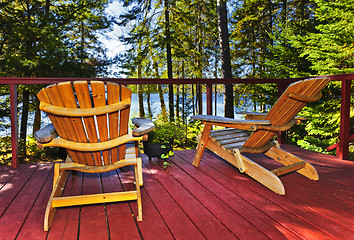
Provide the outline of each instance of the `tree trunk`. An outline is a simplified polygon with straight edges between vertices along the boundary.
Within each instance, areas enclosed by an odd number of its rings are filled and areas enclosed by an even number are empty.
[[[183,83],[182,88],[182,116],[183,124],[186,124],[186,120],[185,107],[186,97],[185,90],[185,86]]]
[[[34,102],[35,112],[33,127],[33,134],[40,129],[41,121],[41,112],[39,108],[39,103],[40,103],[38,99],[39,98],[35,98],[35,104]]]
[[[186,118],[186,111],[185,107],[186,101],[185,84],[183,84],[182,87],[182,116],[183,124],[186,124],[187,123]],[[184,66],[184,62],[182,59],[182,78],[185,79],[185,71]]]
[[[138,95],[139,111],[139,117],[145,117],[144,105],[143,92],[142,85],[140,84],[138,84]],[[141,75],[141,67],[139,64],[138,71],[138,78],[139,78],[143,77]]]
[[[195,110],[196,106],[195,108],[194,97],[195,97],[194,90],[194,84],[191,85],[192,91],[192,103],[193,115],[196,115],[196,108]]]
[[[202,87],[199,83],[197,86],[197,93],[198,109],[198,114],[202,115],[203,113],[202,95]]]
[[[19,144],[21,155],[25,156],[26,154],[26,146],[27,126],[28,122],[29,104],[29,96],[30,92],[29,91],[28,86],[26,86],[23,91],[23,97],[22,110],[22,114],[20,128],[20,135]]]
[[[285,23],[287,16],[287,0],[283,0],[282,3],[282,8],[281,15],[282,23]]]
[[[150,118],[152,118],[153,113],[152,115],[151,104],[151,94],[150,85],[147,85],[147,90],[146,94],[147,96],[147,100],[148,116]]]
[[[179,106],[180,98],[179,94],[180,90],[180,85],[178,84],[176,88],[176,118],[179,119],[180,117],[180,108]]]
[[[231,65],[230,53],[229,40],[229,36],[227,22],[227,15],[226,0],[217,0],[218,19],[219,39],[220,46],[221,50],[221,54],[222,70],[223,78],[232,78]],[[225,84],[224,103],[224,111],[225,117],[234,118],[233,103],[233,88],[232,84]]]
[[[169,10],[169,4],[168,0],[164,0],[165,14],[165,28],[166,46],[167,60],[167,64],[168,78],[171,79],[173,78],[172,63],[171,43],[170,23]],[[170,121],[173,122],[174,120],[174,101],[173,84],[168,84],[169,90],[169,109]]]
[[[167,113],[166,107],[163,95],[162,87],[160,84],[157,86],[158,90],[159,98],[161,106],[161,112],[164,117],[165,115],[166,117]],[[154,64],[155,74],[155,78],[160,78],[159,72],[158,69],[158,65],[156,61],[154,61],[153,66]]]

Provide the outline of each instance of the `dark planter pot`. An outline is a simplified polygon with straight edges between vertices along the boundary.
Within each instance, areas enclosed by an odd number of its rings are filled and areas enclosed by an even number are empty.
[[[170,144],[162,143],[157,143],[143,142],[144,153],[149,157],[149,159],[150,161],[152,157],[156,157],[160,158],[162,154],[168,154],[171,149]],[[161,148],[164,144],[167,147],[165,148]]]

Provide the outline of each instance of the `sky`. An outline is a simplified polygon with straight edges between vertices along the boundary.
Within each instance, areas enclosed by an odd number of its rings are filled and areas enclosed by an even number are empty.
[[[111,58],[118,54],[119,52],[123,52],[126,48],[123,43],[120,42],[119,37],[123,34],[122,30],[123,31],[120,27],[115,25],[113,31],[100,35],[99,39],[105,46],[108,50],[107,53],[107,57]],[[122,13],[124,12],[124,7],[122,7],[122,3],[116,0],[112,1],[114,2],[108,4],[108,6],[106,10],[107,13],[112,16],[117,17]],[[119,69],[114,69],[114,67],[113,66],[110,70],[117,73],[118,75]],[[111,75],[107,77],[118,77],[115,75]],[[124,77],[125,76],[119,75],[120,77]]]

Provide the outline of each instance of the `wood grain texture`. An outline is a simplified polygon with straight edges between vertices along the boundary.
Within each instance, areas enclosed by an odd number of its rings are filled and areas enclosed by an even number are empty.
[[[288,95],[289,93],[311,97],[312,97],[319,93],[330,81],[328,78],[320,78],[316,79],[309,79],[297,82],[290,85],[284,92],[266,116],[265,116],[264,120],[269,120],[272,122],[272,126],[279,126],[287,124],[290,120],[294,118],[297,113],[306,105],[306,103],[289,98]],[[244,147],[250,147],[257,148],[269,142],[277,134],[275,133],[261,130],[253,133],[249,139],[245,144]]]
[[[67,149],[70,156],[66,163],[57,163],[54,172],[53,190],[46,207],[44,230],[48,231],[53,221],[57,208],[105,203],[137,200],[137,220],[142,221],[142,208],[140,186],[142,184],[141,161],[137,156],[137,148],[133,148],[133,153],[126,154],[125,147],[126,143],[133,141],[138,142],[144,137],[134,137],[128,133],[128,127],[131,92],[128,88],[119,85],[97,81],[77,81],[72,83],[66,82],[52,85],[41,90],[38,94],[39,98],[42,102],[42,110],[46,110],[53,121],[54,127],[58,127],[58,134],[61,138],[56,138],[46,143],[40,143],[45,147],[52,146],[63,147]],[[136,189],[132,191],[126,191],[111,193],[103,193],[97,184],[97,180],[90,179],[83,187],[82,194],[96,189],[96,193],[92,194],[69,196],[61,196],[67,181],[69,171],[78,171],[88,173],[83,176],[95,176],[100,179],[99,173],[112,171],[130,165],[134,165],[135,173],[133,180],[136,184]],[[94,232],[88,231],[83,234],[84,238],[89,238]],[[103,236],[109,238],[109,232],[103,232]],[[99,207],[94,206],[90,208],[98,211]],[[118,154],[118,145],[121,149]],[[92,183],[92,189],[90,189],[90,183]]]
[[[330,200],[327,197],[323,202],[320,196],[324,197],[335,193],[339,191],[328,192],[325,187],[318,186],[321,182],[308,181],[300,175],[294,174],[284,176],[284,181],[289,182],[293,182],[294,188],[289,188],[285,196],[277,195],[265,188],[261,186],[255,181],[250,181],[247,176],[239,174],[235,174],[235,170],[223,161],[210,152],[206,152],[206,156],[201,163],[199,170],[241,197],[268,216],[269,216],[286,229],[276,228],[288,239],[298,238],[305,239],[332,239],[336,236],[343,240],[354,232],[350,230],[351,223],[342,224],[342,213],[345,219],[349,216],[338,209],[329,208],[328,205],[344,207],[348,205],[340,200],[334,200],[335,197]],[[183,151],[183,159],[191,162],[194,155],[194,151]],[[257,155],[260,161],[264,162],[273,163],[274,161],[261,155]],[[253,218],[250,213],[245,213],[253,223],[260,218]],[[267,224],[267,231],[272,229],[273,224]],[[328,179],[321,183],[326,185],[332,181]],[[293,153],[303,152],[298,147]],[[290,230],[290,237],[284,230]],[[186,152],[190,153],[190,157],[186,156]],[[298,183],[294,179],[302,181]],[[263,217],[262,214],[255,215]],[[333,160],[336,157],[330,156]],[[350,169],[354,167],[352,163]],[[321,160],[321,164],[325,163]]]
[[[282,195],[285,194],[284,186],[277,176],[286,174],[295,171],[313,180],[318,180],[319,178],[315,168],[310,164],[294,155],[288,153],[280,148],[278,143],[272,140],[278,132],[286,131],[291,128],[294,124],[299,124],[303,118],[294,116],[308,103],[319,100],[321,96],[321,90],[331,81],[327,78],[315,78],[296,82],[290,85],[284,92],[272,108],[267,114],[247,113],[247,119],[257,119],[255,120],[239,120],[212,116],[202,115],[192,116],[193,119],[200,120],[205,126],[200,139],[193,164],[198,167],[206,147],[207,148],[237,167],[241,173],[245,173],[265,186],[277,193]],[[275,160],[286,166],[270,171],[260,164],[246,157],[243,153],[263,153]],[[222,130],[210,131],[212,125],[228,127]],[[252,131],[252,134],[248,135],[248,131]],[[237,130],[230,130],[234,128]]]

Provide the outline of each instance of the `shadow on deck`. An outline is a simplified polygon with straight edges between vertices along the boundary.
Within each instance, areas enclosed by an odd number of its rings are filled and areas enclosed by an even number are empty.
[[[52,227],[48,232],[43,232],[43,220],[45,208],[51,191],[53,171],[53,163],[21,165],[17,170],[0,166],[0,239],[193,239],[336,239],[354,239],[354,162],[337,160],[336,157],[321,154],[290,146],[284,146],[284,149],[299,156],[313,164],[320,174],[320,181],[311,181],[296,173],[281,177],[287,194],[281,197],[256,182],[210,152],[206,151],[199,169],[191,165],[196,150],[191,150],[176,152],[170,163],[174,166],[164,169],[158,160],[148,161],[147,157],[143,155],[144,186],[142,190],[143,208],[143,222],[135,222],[136,202],[131,202],[62,208],[57,211]],[[123,189],[133,189],[132,172],[128,168],[125,172],[117,171],[101,174],[82,174],[70,175],[64,193],[66,195],[116,191]],[[268,163],[267,157],[257,158]],[[269,168],[274,166],[269,162]]]

